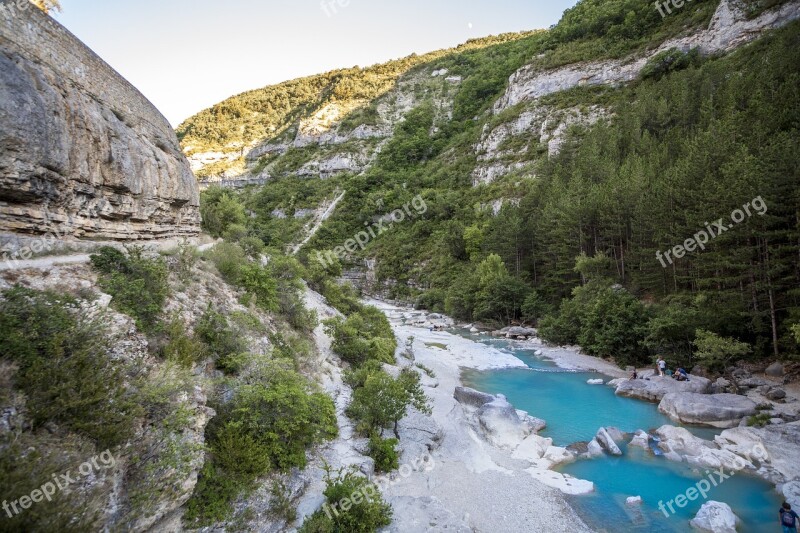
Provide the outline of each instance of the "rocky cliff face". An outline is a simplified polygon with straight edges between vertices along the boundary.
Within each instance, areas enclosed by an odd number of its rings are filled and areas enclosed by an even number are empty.
[[[197,184],[171,126],[155,107],[138,91],[63,27],[37,9],[0,9],[0,231],[3,241],[17,241],[20,234],[33,236],[57,229],[67,239],[86,239],[112,241],[143,240],[192,237],[199,233],[199,196]]]
[[[721,0],[708,28],[689,36],[666,41],[656,49],[640,57],[630,57],[619,60],[602,61],[571,65],[543,72],[531,66],[522,68],[511,77],[506,93],[495,105],[496,113],[525,101],[534,100],[552,93],[568,90],[580,86],[604,85],[617,86],[630,82],[637,78],[649,59],[661,52],[674,48],[686,51],[697,48],[703,56],[728,52],[756,39],[768,30],[781,27],[800,17],[800,2],[790,2],[776,9],[765,12],[755,19],[748,19],[745,13],[728,0]]]
[[[719,5],[708,27],[689,35],[665,41],[654,50],[617,60],[607,60],[581,63],[545,70],[532,65],[525,66],[511,76],[505,94],[495,103],[493,115],[510,114],[509,121],[492,128],[485,128],[481,141],[476,146],[479,162],[473,173],[473,184],[490,183],[503,176],[513,173],[531,171],[535,158],[525,157],[523,149],[516,153],[504,147],[517,141],[518,148],[527,148],[518,141],[534,138],[542,148],[541,154],[550,157],[559,152],[565,133],[572,126],[587,126],[608,117],[606,111],[596,105],[586,111],[578,107],[559,110],[538,101],[545,96],[579,87],[594,86],[622,86],[637,79],[650,59],[661,52],[675,48],[685,52],[696,48],[703,55],[724,54],[756,39],[769,30],[781,27],[800,17],[800,2],[794,1],[750,19],[730,0],[722,0]]]

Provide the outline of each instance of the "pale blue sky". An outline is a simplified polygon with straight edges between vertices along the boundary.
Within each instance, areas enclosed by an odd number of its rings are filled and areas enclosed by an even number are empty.
[[[294,78],[343,67],[365,66],[408,55],[454,46],[471,38],[506,32],[545,28],[558,21],[563,11],[575,4],[576,0],[351,0],[325,0],[327,15],[320,0],[108,0],[61,0],[63,11],[55,17],[143,92],[174,125],[195,113],[237,93]]]

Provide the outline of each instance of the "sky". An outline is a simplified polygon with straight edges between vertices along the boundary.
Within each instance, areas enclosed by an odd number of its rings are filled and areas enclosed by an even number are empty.
[[[235,94],[303,76],[354,66],[366,66],[405,56],[454,46],[472,38],[508,32],[546,28],[558,21],[564,10],[575,4],[576,0],[226,0],[141,0],[133,1],[61,0],[63,12],[54,14],[56,18],[148,97],[175,126],[190,116]]]

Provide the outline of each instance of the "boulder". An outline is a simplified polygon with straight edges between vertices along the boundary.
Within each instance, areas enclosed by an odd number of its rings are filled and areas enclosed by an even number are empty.
[[[725,378],[719,377],[712,385],[712,393],[716,394],[723,393],[731,391],[731,382]]]
[[[770,385],[772,384],[762,378],[756,377],[748,377],[737,382],[737,385],[741,388],[747,389],[760,387],[761,386]]]
[[[594,385],[602,385],[604,384],[604,380],[602,379],[589,379],[588,381],[587,379],[587,384]]]
[[[649,449],[649,435],[645,431],[641,430],[637,430],[634,436],[630,442],[629,446],[642,448],[645,449]]]
[[[690,381],[678,381],[668,377],[655,376],[648,379],[641,380],[639,379],[633,380],[629,379],[619,382],[616,389],[617,395],[645,400],[653,402],[660,402],[665,395],[672,392],[707,394],[710,389],[710,380],[698,376],[690,375]]]
[[[690,520],[690,525],[697,530],[713,533],[736,533],[736,527],[740,520],[733,512],[728,504],[711,500],[703,504],[694,519]]]
[[[766,395],[767,398],[774,401],[786,399],[786,393],[783,389],[777,388],[771,388]]]
[[[537,330],[532,328],[516,327],[510,327],[506,333],[506,337],[531,337],[537,335]]]
[[[638,505],[642,504],[642,500],[643,501],[641,496],[633,496],[626,498],[626,505]]]
[[[792,422],[779,425],[769,425],[762,428],[750,427],[740,427],[725,430],[715,438],[715,442],[724,450],[728,450],[738,454],[743,457],[751,457],[759,466],[756,473],[761,477],[775,484],[783,483],[793,480],[800,480],[800,422]]]
[[[783,496],[785,501],[791,505],[793,509],[800,509],[800,481],[789,481],[778,488]]]
[[[495,400],[495,396],[466,387],[455,387],[454,398],[463,405],[478,408],[482,407],[482,406]]]
[[[515,447],[532,432],[531,426],[519,416],[516,409],[502,396],[498,396],[492,401],[481,406],[476,414],[479,426],[489,442],[500,447]]]
[[[594,438],[588,443],[587,448],[587,453],[586,451],[587,456],[591,458],[598,457],[604,455],[604,451],[602,447],[596,438]]]
[[[751,454],[740,454],[738,450],[725,449],[716,442],[708,441],[695,436],[684,428],[666,425],[659,428],[655,433],[659,441],[658,447],[664,452],[665,459],[680,462],[684,461],[699,467],[716,469],[721,467],[728,471],[739,471],[744,469],[755,470],[755,466],[748,458]]]
[[[535,434],[531,434],[522,441],[512,454],[512,458],[534,461],[542,458],[550,447],[552,446],[552,439],[539,436]]]
[[[595,439],[605,451],[612,455],[621,456],[622,452],[612,437],[611,432],[605,428],[600,428],[596,434]],[[619,433],[617,429],[616,433]],[[609,428],[613,430],[614,428]]]
[[[677,393],[673,392],[665,395],[659,405],[658,409],[675,421],[686,424],[694,424],[720,428],[730,428],[738,426],[742,420],[757,413],[756,403],[746,397],[732,394],[718,394],[712,395],[692,393]]]
[[[439,447],[444,436],[441,428],[432,416],[423,413],[412,407],[409,412],[398,424],[398,433],[400,437],[400,446],[402,450],[401,462],[408,463],[419,457],[424,457]],[[394,435],[386,435],[392,437]]]
[[[783,377],[784,373],[784,368],[782,364],[777,361],[766,368],[765,373],[767,376],[779,378]]]

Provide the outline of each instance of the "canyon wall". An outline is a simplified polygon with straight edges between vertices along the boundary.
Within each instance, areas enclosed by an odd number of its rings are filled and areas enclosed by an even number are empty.
[[[191,238],[199,234],[199,194],[196,180],[180,147],[174,130],[160,112],[135,88],[65,28],[38,9],[16,7],[17,2],[0,0],[0,147],[0,240],[7,250],[25,239],[56,230],[65,240],[132,241]]]

